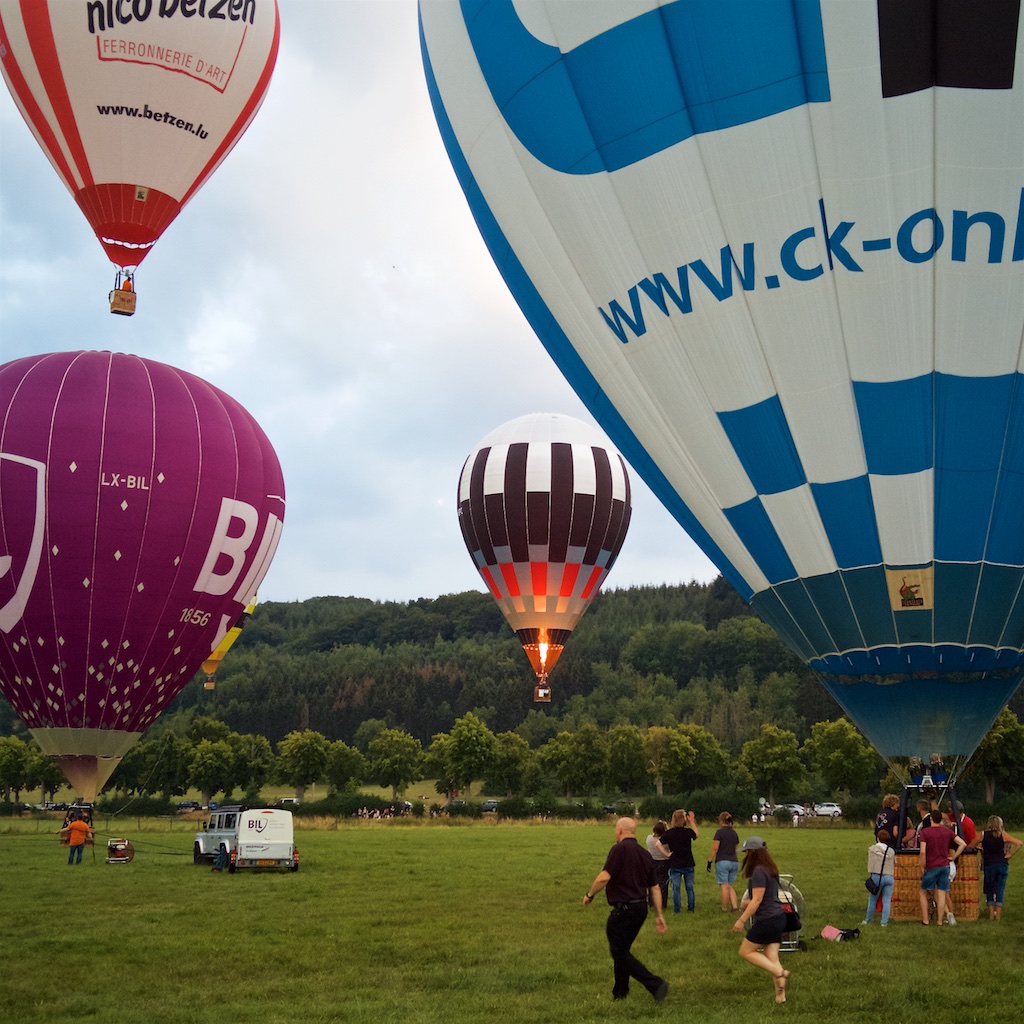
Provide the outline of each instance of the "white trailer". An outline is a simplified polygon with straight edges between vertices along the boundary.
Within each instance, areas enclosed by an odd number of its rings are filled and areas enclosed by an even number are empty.
[[[224,806],[212,811],[203,831],[196,833],[194,845],[194,863],[214,862],[214,870],[226,868],[230,874],[239,869],[260,868],[284,868],[291,871],[298,871],[299,857],[294,841],[292,812],[279,808],[235,806]]]

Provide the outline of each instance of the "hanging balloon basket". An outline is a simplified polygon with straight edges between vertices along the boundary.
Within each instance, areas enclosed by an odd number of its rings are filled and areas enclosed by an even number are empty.
[[[109,294],[110,312],[114,314],[128,316],[134,315],[136,308],[136,294],[134,290],[133,274],[127,272],[123,273],[119,270],[116,275],[114,288]]]
[[[113,838],[108,841],[106,863],[109,864],[126,864],[131,862],[134,857],[134,846],[128,839],[120,838]]]

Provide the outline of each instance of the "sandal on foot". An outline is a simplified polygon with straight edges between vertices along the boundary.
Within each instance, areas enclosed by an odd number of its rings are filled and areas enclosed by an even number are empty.
[[[784,969],[780,975],[774,976],[775,998],[776,1003],[782,1003],[786,1002],[786,984],[787,980],[790,976],[790,972]]]

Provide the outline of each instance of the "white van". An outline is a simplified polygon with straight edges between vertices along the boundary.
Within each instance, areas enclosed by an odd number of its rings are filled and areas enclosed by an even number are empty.
[[[194,845],[194,863],[214,862],[215,869],[226,868],[231,873],[242,868],[283,868],[297,872],[299,864],[298,852],[294,844],[292,812],[278,808],[234,806],[220,807],[212,811],[203,831],[196,833]]]

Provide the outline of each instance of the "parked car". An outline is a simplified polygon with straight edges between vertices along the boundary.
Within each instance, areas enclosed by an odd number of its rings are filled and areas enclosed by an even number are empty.
[[[781,805],[782,806],[775,808],[784,810],[790,815],[806,816],[808,812],[804,805],[793,803]]]
[[[177,806],[177,812],[180,813],[190,813],[189,812],[202,810],[202,806],[199,802],[192,800],[181,801]]]
[[[481,809],[485,812],[497,812],[499,801],[495,799],[488,799],[482,802]]]
[[[842,816],[842,810],[840,806],[833,802],[826,802],[822,803],[818,803],[814,805],[814,812],[816,816],[838,817]]]
[[[622,802],[603,804],[603,811],[605,814],[616,815],[628,815],[634,813],[634,808],[633,804],[627,801]]]

